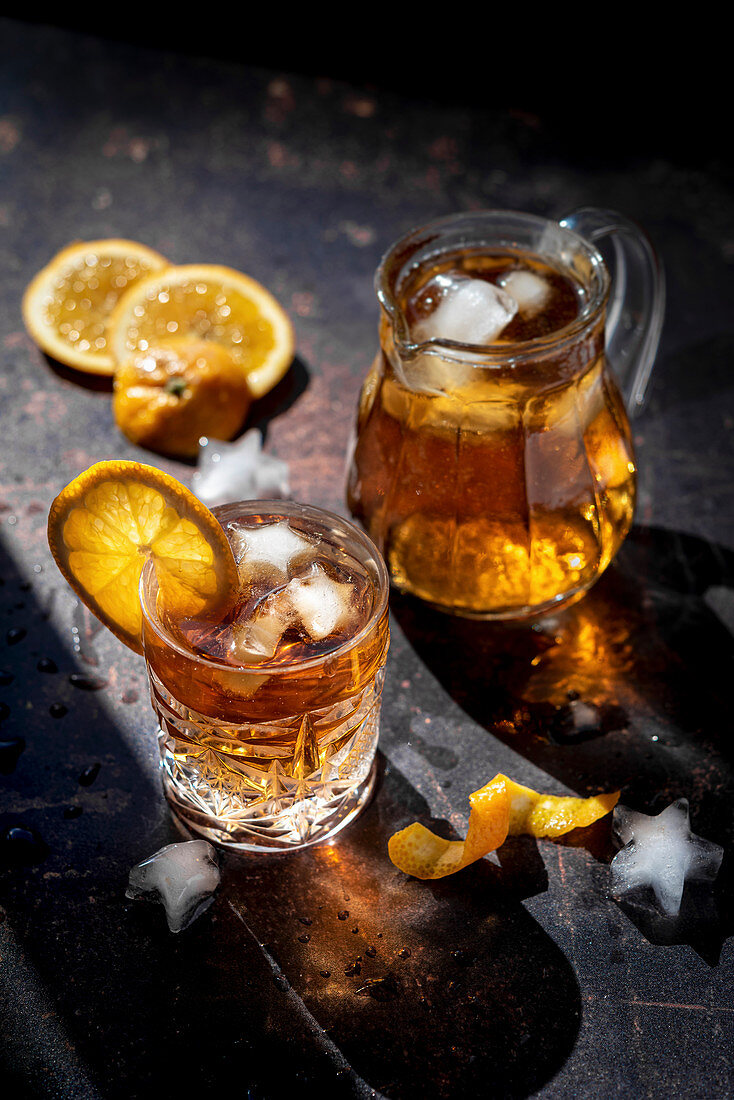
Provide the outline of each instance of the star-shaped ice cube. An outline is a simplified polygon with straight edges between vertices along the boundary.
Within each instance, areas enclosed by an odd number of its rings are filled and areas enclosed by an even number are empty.
[[[653,893],[659,908],[667,917],[676,917],[679,911],[686,880],[714,881],[723,859],[723,848],[693,834],[690,829],[688,800],[680,798],[656,816],[648,816],[618,804],[614,810],[613,835],[622,848],[611,862],[612,894],[621,895],[638,888],[648,887]]]
[[[246,581],[257,575],[267,573],[286,580],[292,568],[307,561],[316,554],[316,544],[292,528],[286,518],[270,523],[260,524],[250,527],[235,522],[228,525],[227,531],[231,541],[242,580]]]
[[[219,886],[220,876],[216,853],[213,847],[205,839],[167,845],[141,862],[130,871],[126,897],[133,899],[148,897],[163,904],[170,932],[179,932],[199,916],[212,903],[214,890]]]
[[[251,499],[279,499],[289,496],[289,468],[287,463],[263,451],[261,433],[257,428],[253,428],[232,444],[204,437],[199,442],[199,451],[197,467],[192,480],[194,493],[209,507]]]

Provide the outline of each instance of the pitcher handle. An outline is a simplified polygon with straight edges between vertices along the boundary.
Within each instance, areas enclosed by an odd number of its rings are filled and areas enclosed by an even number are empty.
[[[606,323],[606,354],[620,385],[628,412],[631,417],[640,411],[644,403],[660,338],[665,310],[665,277],[662,264],[648,236],[640,226],[615,211],[585,206],[565,216],[559,223],[594,244],[609,236],[612,247],[609,266],[612,279]]]

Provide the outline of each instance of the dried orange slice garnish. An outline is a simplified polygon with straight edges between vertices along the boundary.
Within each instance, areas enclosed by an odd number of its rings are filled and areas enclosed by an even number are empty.
[[[111,375],[116,367],[109,347],[108,328],[109,316],[122,295],[143,276],[168,266],[168,261],[158,253],[137,242],[119,239],[106,239],[73,243],[58,253],[34,278],[25,291],[22,306],[24,321],[31,336],[44,351],[61,363],[89,373]]]
[[[482,788],[470,795],[470,816],[466,840],[450,841],[439,837],[419,823],[414,823],[390,837],[388,848],[391,861],[405,873],[421,879],[437,879],[456,872],[500,847],[508,835],[526,834],[537,837],[557,837],[579,827],[586,827],[610,812],[620,798],[620,792],[580,798],[542,794],[516,783],[500,773]]]
[[[115,635],[134,651],[142,654],[139,579],[146,560],[154,559],[162,599],[168,612],[190,616],[229,601],[239,585],[236,566],[225,532],[212,513],[184,485],[156,468],[129,461],[105,461],[94,465],[71,482],[53,502],[48,520],[48,542],[59,568],[79,597]]]
[[[209,340],[223,346],[243,370],[252,397],[259,398],[275,386],[290,366],[294,351],[294,336],[290,319],[270,292],[252,278],[233,269],[217,265],[193,264],[170,267],[140,280],[118,303],[110,320],[111,346],[117,361],[122,363],[138,352],[163,346],[172,338],[190,337],[199,340]]]

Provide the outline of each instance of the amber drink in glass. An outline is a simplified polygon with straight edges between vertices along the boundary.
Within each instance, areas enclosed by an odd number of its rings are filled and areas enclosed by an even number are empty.
[[[371,540],[348,521],[316,508],[284,501],[254,501],[215,509],[238,562],[240,590],[224,618],[170,619],[161,608],[154,569],[147,566],[141,579],[143,638],[153,704],[160,723],[160,749],[166,795],[177,816],[192,830],[220,844],[244,850],[293,850],[330,837],[354,818],[367,801],[372,787],[384,669],[389,640],[387,600],[388,582],[384,562]]]
[[[526,215],[485,212],[440,220],[403,238],[385,256],[375,278],[381,309],[380,350],[362,389],[348,488],[349,505],[385,555],[394,586],[448,612],[489,619],[529,618],[578,599],[608,566],[630,528],[635,504],[636,469],[627,411],[605,353],[610,277],[599,252],[572,229]],[[499,331],[489,316],[487,340],[477,340],[454,315],[450,338],[440,330],[448,299],[458,288],[490,311],[500,309]]]

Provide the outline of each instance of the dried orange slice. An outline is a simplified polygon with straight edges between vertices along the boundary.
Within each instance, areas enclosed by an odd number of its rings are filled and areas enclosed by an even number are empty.
[[[571,797],[542,794],[516,783],[499,773],[484,787],[470,795],[470,815],[467,835],[465,841],[451,841],[441,838],[417,822],[393,835],[389,840],[388,849],[391,861],[405,873],[421,879],[437,879],[456,872],[500,847],[508,835],[528,834],[537,837],[558,837],[576,828],[588,826],[611,811],[620,797],[619,791],[583,799]]]
[[[226,535],[213,514],[184,486],[169,475],[153,467],[129,461],[106,461],[96,464],[77,477],[58,496],[51,507],[48,524],[49,545],[60,570],[77,594],[107,627],[130,648],[142,654],[141,633],[142,618],[138,591],[140,575],[147,559],[153,558],[164,605],[173,614],[191,616],[230,600],[238,587],[237,569]]]
[[[171,267],[143,278],[120,299],[110,320],[111,346],[117,361],[122,363],[136,353],[165,345],[167,340],[185,337],[212,341],[223,346],[242,369],[253,397],[260,398],[278,383],[291,364],[294,351],[294,336],[290,319],[270,292],[252,278],[233,269],[217,265],[192,264]]]
[[[31,281],[23,297],[22,310],[25,323],[30,335],[43,350],[63,364],[91,373],[112,375],[115,365],[109,346],[107,323],[112,310],[123,293],[143,276],[168,266],[168,261],[158,253],[139,243],[120,239],[107,239],[73,243],[57,254]]]

